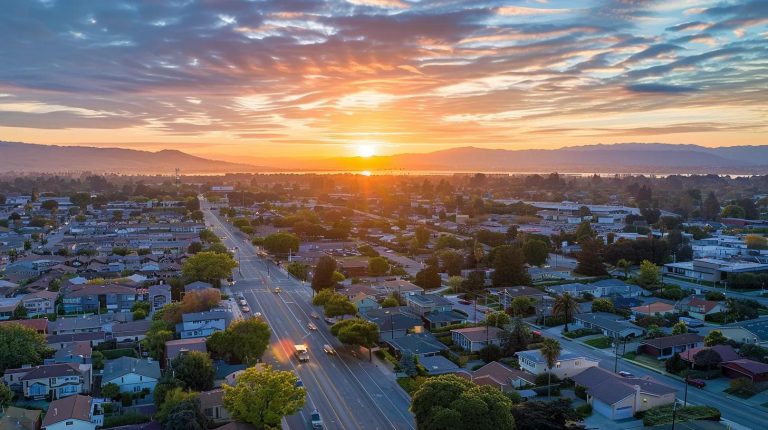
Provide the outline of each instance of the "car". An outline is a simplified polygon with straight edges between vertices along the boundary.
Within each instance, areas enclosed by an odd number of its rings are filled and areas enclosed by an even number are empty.
[[[702,387],[706,386],[706,382],[704,380],[700,379],[687,379],[686,381],[688,385],[690,385],[701,389]]]
[[[327,324],[332,325],[336,323],[337,322],[335,318],[329,317],[327,317],[323,319]]]
[[[304,387],[303,381],[301,379],[297,379],[295,386],[300,388],[303,387]]]
[[[309,321],[308,325],[307,325],[309,329],[314,331],[317,330],[317,326],[314,323],[310,322]]]
[[[458,302],[463,305],[470,305],[471,303],[471,301],[465,299],[462,299],[458,300]]]
[[[335,350],[331,345],[327,344],[326,343],[323,347],[324,352],[330,355],[335,355]]]
[[[250,313],[250,308],[247,306],[243,306],[242,308],[242,312],[245,313]]]
[[[256,317],[262,317],[262,313],[260,312],[255,312],[254,315]]]
[[[312,411],[310,418],[311,423],[312,427],[313,430],[322,430],[323,428],[323,423],[319,413],[316,409]]]
[[[311,312],[310,316],[313,318],[318,319],[320,318],[320,315],[316,312]]]
[[[239,301],[239,304],[242,306],[247,306],[247,304],[246,300],[245,300],[241,298]]]
[[[626,371],[619,371],[618,374],[623,377],[627,378],[631,378],[635,376],[631,373]]]
[[[281,289],[280,287],[276,287],[274,290],[274,293],[279,294],[277,293],[281,293]]]

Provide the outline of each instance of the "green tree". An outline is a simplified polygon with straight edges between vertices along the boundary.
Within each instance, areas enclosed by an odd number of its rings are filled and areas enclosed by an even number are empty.
[[[176,358],[171,362],[171,366],[175,374],[175,377],[182,381],[189,390],[202,391],[210,390],[213,386],[215,371],[211,360],[207,353],[199,351],[190,351]]]
[[[555,298],[552,312],[555,315],[562,316],[565,322],[564,330],[568,333],[568,324],[572,321],[573,317],[578,311],[578,302],[571,294],[566,292]]]
[[[524,253],[526,262],[530,265],[535,266],[543,266],[547,261],[549,254],[549,246],[544,242],[537,239],[528,239],[523,246],[523,253]]]
[[[443,234],[438,237],[435,247],[435,250],[439,250],[447,248],[460,249],[464,247],[464,242],[456,237],[452,235],[448,234]]]
[[[510,331],[503,334],[504,337],[502,342],[502,346],[505,356],[512,356],[515,352],[526,349],[531,337],[531,332],[529,326],[520,318],[515,318]]]
[[[113,400],[117,398],[120,393],[120,387],[116,384],[111,382],[102,386],[101,393],[102,397],[108,398]]]
[[[145,338],[142,342],[151,357],[157,360],[162,360],[164,354],[165,344],[168,341],[173,339],[174,335],[174,331],[168,328],[168,324],[163,321],[153,321],[150,326]]]
[[[558,359],[562,350],[560,343],[556,340],[551,338],[544,338],[540,351],[546,362],[548,371],[548,399],[551,399],[551,371]]]
[[[428,265],[427,267],[421,270],[416,274],[414,283],[419,286],[425,289],[429,290],[439,288],[441,285],[441,280],[440,275],[437,268],[432,265]]]
[[[208,426],[208,420],[201,410],[199,399],[189,399],[178,403],[169,411],[164,423],[163,430],[207,430]]]
[[[290,262],[286,267],[286,269],[291,275],[300,280],[305,281],[308,279],[309,268],[306,264],[299,262]]]
[[[228,361],[235,360],[246,364],[251,365],[259,361],[261,357],[268,347],[271,336],[271,330],[267,323],[260,318],[253,317],[248,319],[234,321],[226,330],[217,332],[208,338],[207,344],[208,348],[215,357],[219,357]]]
[[[104,368],[104,364],[105,358],[102,352],[100,351],[93,351],[91,357],[92,362],[94,370],[101,370]]]
[[[389,270],[389,263],[387,259],[383,257],[373,257],[368,259],[368,275],[376,277],[384,276]]]
[[[515,421],[511,414],[512,402],[499,390],[489,386],[479,386],[456,375],[450,374],[437,376],[426,380],[413,395],[411,410],[415,416],[417,427],[421,430],[465,429],[482,430],[515,430]]]
[[[592,312],[604,312],[613,313],[615,310],[614,306],[611,300],[607,299],[601,299],[596,299],[592,302],[592,306],[591,308]]]
[[[28,316],[28,314],[27,309],[23,306],[21,302],[16,306],[16,307],[13,312],[11,318],[15,320],[24,319]]]
[[[44,359],[50,356],[54,352],[47,345],[44,335],[40,334],[33,330],[15,323],[0,325],[0,362],[0,369],[18,368],[25,364],[34,365],[42,364]]]
[[[388,308],[395,307],[399,306],[399,302],[397,298],[393,296],[388,296],[390,297],[385,298],[381,303],[382,308]]]
[[[487,363],[494,362],[492,361],[497,361],[503,357],[502,351],[500,347],[494,344],[489,344],[481,349],[478,353],[480,359]]]
[[[160,422],[164,424],[175,407],[184,402],[189,401],[196,401],[198,398],[198,393],[193,391],[186,391],[179,387],[170,389],[165,395],[164,399],[155,416]]]
[[[618,268],[622,270],[624,274],[624,277],[627,278],[629,274],[629,271],[631,264],[630,262],[623,258],[622,258],[617,261],[616,266]]]
[[[582,221],[576,229],[575,236],[579,242],[586,240],[592,240],[596,235],[591,226],[590,221]]]
[[[203,246],[200,242],[194,241],[192,242],[191,242],[187,249],[187,253],[192,254],[196,254],[202,251],[203,251]]]
[[[430,236],[429,230],[425,227],[420,225],[415,230],[415,237],[419,247],[423,248],[428,244]]]
[[[219,243],[221,240],[216,234],[211,231],[206,229],[207,230],[202,230],[199,235],[200,238],[203,242],[208,243]]]
[[[369,360],[372,360],[372,347],[379,341],[379,327],[375,323],[360,319],[349,319],[338,322],[331,327],[331,333],[339,339],[343,344],[362,346],[369,349]]]
[[[701,213],[702,218],[706,220],[717,220],[719,216],[721,209],[720,204],[714,193],[715,192],[710,192],[702,204]]]
[[[593,239],[582,239],[580,242],[581,251],[577,254],[577,265],[574,271],[580,274],[588,276],[602,276],[607,274],[603,261],[603,247],[600,241]]]
[[[715,368],[723,361],[720,355],[716,350],[712,349],[703,349],[695,354],[693,358],[694,362],[694,365],[700,368],[705,368],[708,370]]]
[[[328,317],[333,317],[349,315],[355,315],[357,312],[356,306],[345,296],[340,294],[333,294],[330,298],[324,305],[324,314]]]
[[[453,292],[458,292],[464,280],[465,279],[460,276],[451,276],[448,280],[447,282]]]
[[[486,319],[485,321],[486,325],[500,328],[504,328],[506,326],[511,323],[511,318],[505,312],[501,311],[495,312],[490,312],[486,314]]]
[[[728,340],[722,333],[720,330],[713,330],[705,336],[704,342],[706,346],[712,346],[722,344],[727,344]]]
[[[190,281],[204,281],[219,286],[221,279],[230,277],[233,269],[237,267],[237,264],[229,253],[224,254],[212,252],[201,252],[188,258],[184,263],[182,267],[182,271],[185,277]]]
[[[306,393],[304,387],[297,387],[298,378],[292,371],[273,370],[268,364],[261,367],[251,367],[247,369],[239,376],[235,385],[223,385],[224,392],[223,401],[224,405],[235,420],[250,424],[258,429],[275,429],[280,428],[283,417],[296,413],[304,406],[306,399]]]
[[[203,221],[204,217],[203,212],[199,210],[195,210],[190,213],[190,219],[194,221],[201,222]]]
[[[184,383],[178,379],[174,378],[172,372],[167,372],[158,380],[153,393],[154,402],[157,409],[159,409],[165,401],[165,398],[168,393],[177,388],[182,389],[184,388]]]
[[[333,275],[336,270],[336,260],[330,256],[324,255],[319,258],[312,276],[312,281],[311,285],[314,291],[319,292],[322,290],[335,287],[336,283],[333,279]]]
[[[688,328],[685,322],[683,321],[678,321],[672,328],[672,334],[675,335],[683,334],[688,333]]]
[[[530,283],[530,277],[525,267],[525,258],[522,251],[519,247],[508,245],[504,245],[494,248],[494,249],[492,283],[494,287],[502,287],[522,285],[526,285]]]
[[[442,270],[450,276],[456,276],[460,275],[465,259],[463,255],[456,251],[450,250],[446,250],[441,252],[439,258],[442,264]]]
[[[647,327],[647,332],[646,336],[651,339],[658,338],[664,336],[664,335],[663,331],[658,327],[660,326],[653,324],[652,324]]]
[[[513,299],[510,304],[510,309],[513,315],[519,317],[523,317],[527,316],[529,312],[532,307],[532,300],[528,297],[520,296]]]
[[[643,260],[640,265],[640,269],[636,279],[638,285],[644,288],[652,288],[658,286],[660,282],[660,271],[659,267],[652,262],[648,260]]]
[[[0,381],[0,409],[5,409],[10,405],[13,398],[13,393],[9,387],[4,383]]]
[[[298,251],[300,242],[299,237],[291,233],[280,232],[278,233],[271,234],[265,237],[263,245],[267,251],[275,255],[282,256],[286,256],[290,253],[294,253]]]
[[[724,207],[720,215],[722,219],[723,218],[745,218],[746,213],[744,209],[740,206],[731,204]]]
[[[573,423],[579,421],[579,417],[574,410],[570,399],[561,398],[551,402],[541,401],[527,401],[514,406],[512,409],[512,413],[517,425],[517,430],[561,430],[569,428],[568,423]]]
[[[330,289],[323,289],[318,292],[312,299],[312,304],[315,306],[324,306],[333,296],[340,294]]]
[[[761,250],[768,249],[768,238],[759,235],[753,234],[749,234],[744,239],[748,249],[754,249]]]

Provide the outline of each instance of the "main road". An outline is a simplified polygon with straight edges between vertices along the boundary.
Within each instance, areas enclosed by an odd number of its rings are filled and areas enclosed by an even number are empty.
[[[244,297],[253,313],[259,312],[272,329],[273,335],[269,350],[265,354],[264,361],[280,369],[295,371],[307,390],[307,401],[302,411],[283,420],[284,429],[309,429],[309,415],[314,408],[318,410],[327,429],[415,429],[414,419],[409,411],[410,399],[397,383],[389,370],[367,361],[367,354],[362,351],[354,354],[331,334],[328,325],[321,319],[313,319],[311,314],[320,311],[311,305],[311,288],[288,275],[272,263],[261,258],[244,235],[219,218],[205,201],[201,199],[206,221],[229,249],[237,248],[236,255],[239,265],[235,272],[235,284],[229,288],[233,293]],[[293,356],[294,344],[305,344],[309,350],[309,362],[300,363]],[[331,345],[338,353],[332,356],[324,352],[323,345]],[[309,322],[316,324],[317,330],[309,330]],[[281,293],[274,292],[279,286]]]

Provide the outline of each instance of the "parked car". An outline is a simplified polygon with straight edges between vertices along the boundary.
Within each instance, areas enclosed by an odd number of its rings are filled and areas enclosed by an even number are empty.
[[[242,312],[245,313],[250,313],[250,308],[247,306],[243,306],[242,308]]]
[[[254,315],[256,317],[262,317],[262,313],[260,312],[255,312]]]
[[[706,387],[706,383],[704,380],[700,379],[687,379],[687,384],[702,389],[705,385]]]
[[[309,315],[313,318],[318,319],[320,318],[320,315],[316,312],[313,312]]]
[[[471,301],[465,299],[462,299],[458,300],[458,302],[463,305],[470,305],[471,303]]]
[[[336,353],[334,348],[330,345],[329,344],[325,344],[323,347],[324,352],[330,355],[334,355]]]
[[[635,376],[631,373],[626,371],[619,371],[618,374],[623,377],[627,378],[631,378]]]

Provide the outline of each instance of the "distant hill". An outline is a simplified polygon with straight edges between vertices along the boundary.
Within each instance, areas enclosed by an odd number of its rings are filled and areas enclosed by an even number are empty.
[[[80,146],[65,146],[43,145],[0,141],[0,173],[15,172],[81,172],[88,171],[96,173],[110,172],[115,173],[145,174],[166,173],[172,172],[176,168],[180,168],[184,174],[203,174],[245,172],[255,172],[261,170],[258,166],[205,159],[174,150],[164,150],[155,152],[115,148],[99,148]]]
[[[328,160],[317,164],[333,169],[354,168],[364,170],[439,170],[462,171],[557,172],[606,173],[720,173],[768,174],[768,145],[710,148],[694,145],[654,144],[627,143],[623,144],[568,147],[551,150],[514,150],[461,147],[423,154],[404,154],[366,158],[356,157]]]

